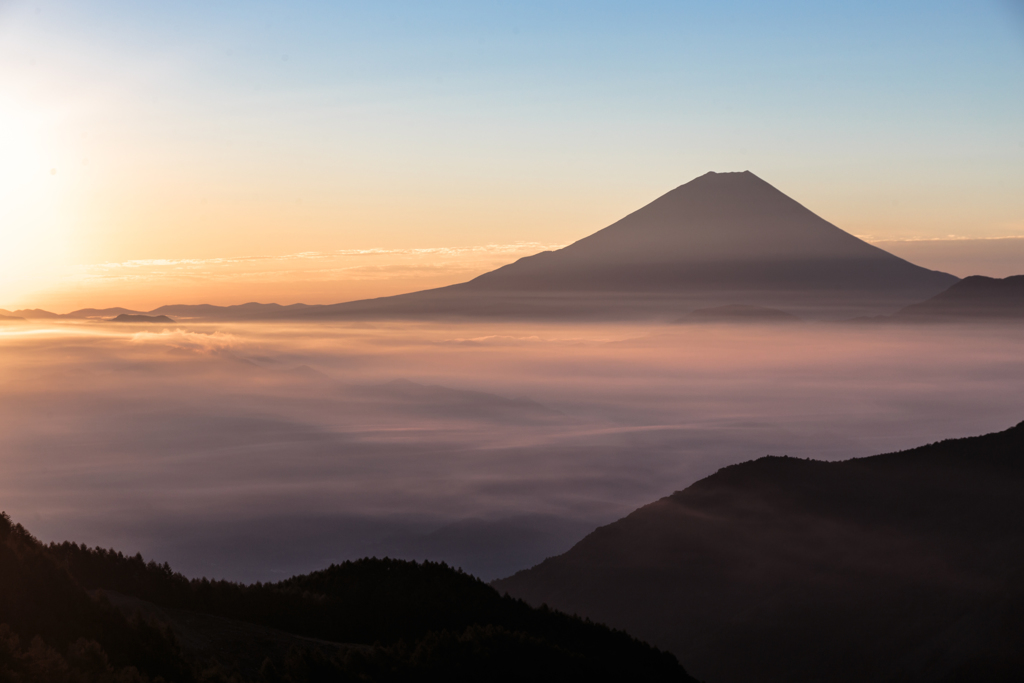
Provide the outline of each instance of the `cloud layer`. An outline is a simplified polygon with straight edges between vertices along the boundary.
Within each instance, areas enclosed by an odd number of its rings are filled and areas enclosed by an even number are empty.
[[[102,323],[64,322],[37,328],[13,322],[0,328],[0,424],[6,446],[0,459],[2,507],[47,540],[73,539],[141,552],[192,574],[255,580],[276,577],[367,554],[444,559],[491,579],[563,551],[589,530],[732,463],[771,453],[831,459],[866,455],[1003,428],[1024,418],[1019,390],[1024,374],[1019,358],[1022,329],[885,329],[844,325],[643,327],[639,326],[369,325],[172,325],[145,330]]]

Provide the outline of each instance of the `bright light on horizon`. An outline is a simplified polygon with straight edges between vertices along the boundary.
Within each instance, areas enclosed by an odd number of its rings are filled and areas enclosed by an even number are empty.
[[[44,139],[44,127],[48,112],[28,110],[9,98],[0,97],[0,181],[0,289],[7,299],[20,299],[51,283],[59,275],[69,256],[70,219],[61,212],[63,179],[56,165],[58,155]]]

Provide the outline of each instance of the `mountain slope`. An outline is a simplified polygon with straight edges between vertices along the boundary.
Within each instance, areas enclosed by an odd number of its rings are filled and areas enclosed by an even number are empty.
[[[866,243],[828,223],[750,172],[707,174],[681,186],[608,227],[562,249],[527,257],[459,285],[385,298],[295,310],[292,314],[303,317],[396,315],[544,316],[662,316],[713,305],[750,304],[832,311],[836,309],[891,310],[943,291],[958,280],[954,276],[921,268]]]
[[[895,314],[892,319],[903,321],[940,321],[1017,320],[1024,319],[1024,274],[1001,279],[982,276],[969,276],[937,295],[925,301],[908,306]]]
[[[44,545],[5,515],[0,515],[0,680],[68,682],[121,680],[142,683],[148,680],[223,682],[349,680],[372,681],[474,680],[519,681],[605,680],[692,681],[672,655],[658,651],[624,633],[546,609],[538,610],[499,594],[482,582],[442,564],[370,559],[346,563],[274,584],[243,585],[220,581],[189,580],[164,565],[72,543]]]
[[[531,256],[472,280],[467,286],[479,290],[644,291],[651,292],[688,289],[867,290],[927,291],[945,287],[957,280],[952,276],[923,269],[866,243],[827,222],[750,172],[734,173],[708,173],[672,191],[608,227],[561,250]]]
[[[456,285],[399,295],[330,305],[288,305],[249,303],[237,306],[173,305],[158,307],[147,314],[210,320],[417,318],[455,317],[593,319],[652,318],[672,321],[695,309],[733,305],[781,308],[804,318],[845,318],[888,313],[940,293],[958,281],[953,275],[924,269],[858,239],[826,221],[747,170],[739,173],[708,173],[681,186],[609,226],[562,249],[533,255]],[[14,312],[25,317],[91,317],[141,313],[124,309],[85,309],[61,316],[43,311]]]
[[[869,680],[1010,680],[1024,673],[1024,657],[1018,647],[1024,634],[1024,422],[1003,433],[939,443],[904,452],[831,463],[772,456],[733,466],[592,533],[568,552],[493,585],[533,604],[543,603],[627,629],[683,658],[696,676],[710,681]]]

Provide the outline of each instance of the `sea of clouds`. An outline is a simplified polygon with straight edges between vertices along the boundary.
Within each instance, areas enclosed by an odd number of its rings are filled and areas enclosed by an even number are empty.
[[[11,323],[0,326],[0,506],[45,541],[76,540],[166,561],[187,575],[269,581],[365,555],[443,560],[487,579],[505,576],[567,549],[585,534],[727,465],[769,454],[832,459],[863,456],[1007,428],[1024,419],[1024,367],[1019,356],[1024,329],[837,324],[741,325],[582,325],[467,323],[136,325],[71,321],[56,323]]]

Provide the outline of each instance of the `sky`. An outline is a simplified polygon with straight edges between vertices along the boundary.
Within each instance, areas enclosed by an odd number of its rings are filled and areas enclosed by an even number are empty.
[[[991,256],[1024,232],[1024,8],[1020,0],[861,2],[374,2],[0,2],[0,307],[124,306],[146,310],[166,303],[335,302],[457,282],[540,248],[572,243],[706,171],[750,170],[843,229],[871,240],[895,244],[945,240],[944,267],[961,276],[989,257],[958,263],[955,241],[971,238]],[[987,274],[1024,272],[1005,258]]]

